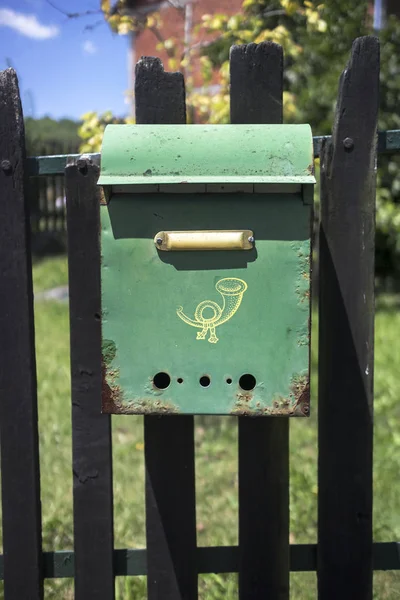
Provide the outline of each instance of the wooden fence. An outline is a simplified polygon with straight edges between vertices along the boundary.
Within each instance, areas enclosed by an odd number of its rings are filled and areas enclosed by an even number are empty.
[[[29,201],[31,230],[32,251],[34,255],[53,254],[66,251],[66,202],[64,173],[54,174],[51,169],[47,175],[32,174],[26,192]],[[52,155],[55,156],[61,145],[55,142],[48,146]],[[74,154],[77,148],[67,147],[62,148],[66,155]],[[52,157],[45,157],[51,163]],[[46,151],[42,151],[42,157],[46,155]]]
[[[4,554],[0,560],[6,600],[42,599],[44,578],[74,577],[76,600],[114,599],[114,577],[120,575],[147,575],[149,600],[195,600],[198,596],[198,573],[239,572],[239,599],[289,599],[289,571],[318,571],[318,597],[322,600],[372,600],[372,570],[400,569],[399,545],[394,542],[372,543],[372,473],[375,171],[379,65],[379,45],[374,37],[356,39],[340,87],[333,137],[315,140],[315,155],[321,154],[321,195],[319,309],[319,377],[318,544],[289,545],[289,430],[286,418],[239,418],[239,546],[197,548],[196,543],[194,424],[192,416],[144,417],[146,485],[146,550],[115,550],[113,540],[113,489],[110,415],[101,415],[99,203],[97,185],[99,155],[74,160],[61,157],[25,160],[22,119],[16,75],[11,69],[0,74],[1,171],[0,228],[0,329],[1,349],[0,386],[0,421]],[[65,169],[69,258],[73,449],[74,551],[42,553],[32,280],[29,235],[28,176],[62,175]],[[283,58],[281,47],[271,42],[231,48],[231,122],[236,123],[281,123]],[[165,73],[159,59],[145,58],[136,66],[136,115],[138,123],[185,123],[185,89],[182,75]],[[379,150],[400,151],[399,132],[386,132],[379,135]]]
[[[44,233],[57,233],[66,231],[66,202],[63,176],[43,177],[31,178],[29,192],[31,196],[30,208],[31,218],[31,228],[33,236]]]

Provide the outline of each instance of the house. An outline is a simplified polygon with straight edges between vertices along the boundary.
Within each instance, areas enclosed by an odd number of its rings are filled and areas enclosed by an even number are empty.
[[[167,69],[169,57],[166,50],[157,48],[161,40],[167,40],[174,37],[177,41],[177,57],[182,58],[187,47],[197,47],[212,40],[215,36],[201,32],[196,32],[196,26],[202,22],[202,16],[206,14],[221,14],[233,15],[241,11],[243,0],[169,0],[165,1],[155,0],[125,0],[124,6],[129,13],[139,17],[144,17],[153,12],[159,12],[162,22],[162,27],[156,31],[147,28],[142,31],[131,34],[129,68],[130,72],[134,78],[134,65],[141,56],[156,56],[160,58]],[[200,86],[202,82],[200,61],[197,55],[190,60],[190,73],[193,78],[194,87]],[[216,73],[213,79],[213,83],[218,83]],[[190,74],[185,72],[186,78]]]
[[[167,68],[169,56],[166,50],[158,47],[161,41],[173,38],[177,40],[176,53],[178,59],[182,58],[187,48],[196,48],[212,40],[215,35],[197,31],[195,27],[202,22],[202,16],[206,14],[223,14],[232,15],[242,11],[243,0],[124,0],[124,9],[128,14],[132,14],[140,18],[155,12],[160,12],[162,25],[159,29],[146,29],[131,34],[129,56],[128,75],[131,91],[134,87],[134,65],[141,56],[158,56]],[[400,17],[400,0],[370,0],[368,11],[376,29],[382,29],[389,14]],[[189,70],[184,70],[185,80],[191,75],[194,88],[202,86],[201,67],[198,53],[191,58]],[[218,74],[214,73],[212,83],[218,85]],[[116,11],[120,8],[119,2],[116,3]]]

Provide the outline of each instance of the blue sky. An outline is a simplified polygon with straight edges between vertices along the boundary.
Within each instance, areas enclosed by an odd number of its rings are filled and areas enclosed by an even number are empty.
[[[101,20],[101,14],[95,14],[73,19],[69,19],[51,6],[46,0],[0,0],[0,70],[12,66],[18,73],[25,116],[39,117],[48,115],[54,118],[69,117],[78,119],[83,113],[93,110],[101,112],[111,109],[114,114],[121,116],[130,112],[126,101],[126,93],[128,89],[128,36],[115,36],[104,22],[91,30],[84,29]],[[51,0],[53,4],[66,12],[99,11],[100,0]]]

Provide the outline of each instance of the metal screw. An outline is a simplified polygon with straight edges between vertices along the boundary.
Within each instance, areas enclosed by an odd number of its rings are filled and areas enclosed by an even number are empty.
[[[76,162],[78,169],[82,172],[86,172],[88,166],[91,162],[90,156],[86,154],[82,154],[77,160],[77,164]]]
[[[161,245],[163,241],[162,238],[157,238],[156,241],[157,244],[160,245]]]
[[[354,146],[354,142],[352,138],[348,137],[347,137],[343,140],[343,144],[346,149],[352,149]]]
[[[79,163],[86,164],[84,163],[91,162],[91,159],[89,155],[87,154],[83,154],[78,158],[77,163],[79,167]]]
[[[3,160],[1,163],[1,167],[4,173],[9,174],[12,172],[12,166],[10,161],[8,160]]]
[[[249,236],[251,237],[248,237],[248,242],[253,243],[254,243],[255,240],[253,236]]]

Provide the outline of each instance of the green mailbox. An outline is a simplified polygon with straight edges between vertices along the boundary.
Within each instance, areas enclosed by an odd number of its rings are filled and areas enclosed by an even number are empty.
[[[100,183],[104,190],[101,212],[103,412],[138,414],[204,414],[264,416],[307,416],[309,412],[310,268],[313,188],[314,184],[312,135],[309,125],[111,125],[106,128],[102,150]]]

